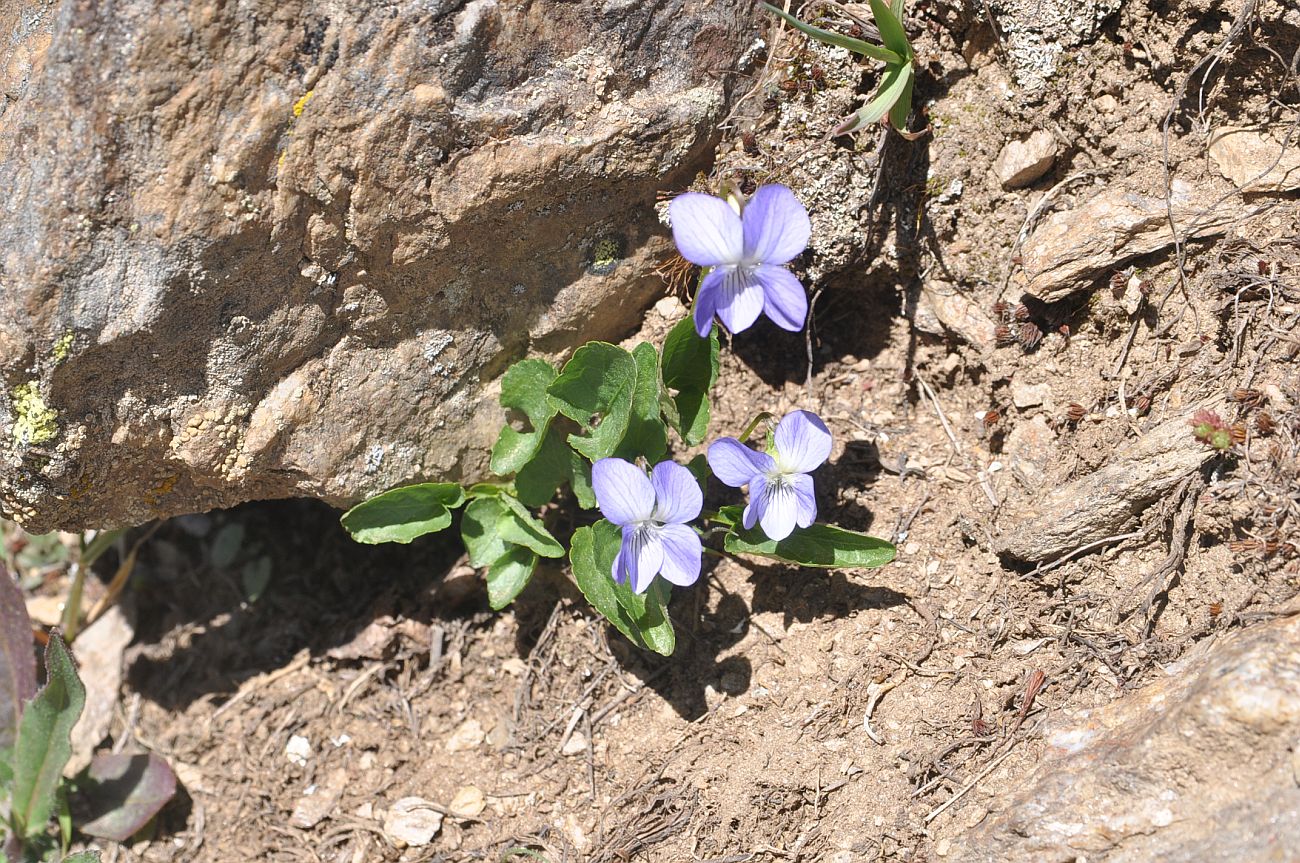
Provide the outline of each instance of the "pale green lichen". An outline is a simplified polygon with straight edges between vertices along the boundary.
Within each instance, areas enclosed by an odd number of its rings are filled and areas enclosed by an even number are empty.
[[[15,387],[10,396],[14,419],[12,425],[12,434],[15,441],[19,446],[39,445],[48,442],[58,435],[57,412],[46,405],[39,391],[36,380]]]
[[[592,249],[591,260],[587,270],[595,275],[607,275],[616,269],[624,253],[622,241],[618,237],[603,237],[597,241]]]
[[[52,357],[56,365],[62,362],[69,356],[74,340],[74,334],[71,330],[61,336],[55,343],[52,348]]]

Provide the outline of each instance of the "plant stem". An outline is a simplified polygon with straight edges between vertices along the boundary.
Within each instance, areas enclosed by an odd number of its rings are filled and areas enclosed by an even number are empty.
[[[78,561],[72,564],[72,584],[63,611],[61,619],[61,626],[65,640],[70,644],[75,639],[80,622],[82,597],[86,567]]]

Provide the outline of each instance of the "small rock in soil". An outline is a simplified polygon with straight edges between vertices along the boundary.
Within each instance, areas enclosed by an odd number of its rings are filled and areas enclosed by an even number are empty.
[[[285,753],[287,759],[292,763],[300,767],[305,766],[312,753],[312,748],[310,742],[306,737],[299,735],[292,735],[286,744]]]
[[[1016,425],[1007,438],[1005,450],[1010,465],[1027,483],[1036,488],[1042,485],[1046,478],[1046,472],[1056,454],[1056,435],[1044,417],[1040,415]]]
[[[1030,384],[1017,376],[1012,379],[1010,387],[1013,403],[1018,408],[1023,409],[1046,404],[1050,405],[1052,394],[1050,385],[1044,383],[1036,384]]]
[[[484,792],[476,786],[464,786],[457,791],[448,808],[453,812],[455,816],[467,818],[477,818],[484,810],[486,806],[486,800]]]
[[[1206,641],[1178,663],[1173,675],[1047,734],[1048,750],[1022,795],[952,849],[954,860],[1025,863],[1048,860],[1167,861],[1218,863],[1291,859],[1300,842],[1300,789],[1292,750],[1300,736],[1300,615],[1243,631],[1220,642]]]
[[[477,719],[470,718],[464,721],[452,734],[446,741],[446,750],[451,753],[471,750],[476,748],[485,740],[485,734],[481,724]]]
[[[1172,491],[1188,475],[1214,456],[1215,451],[1194,439],[1188,423],[1189,414],[1173,418],[1129,445],[1117,441],[1117,460],[1020,507],[1007,510],[997,550],[1023,561],[1048,561],[1095,541],[1129,530],[1146,504]]]
[[[348,781],[348,772],[342,768],[335,768],[321,784],[312,786],[295,804],[290,820],[292,826],[304,829],[309,829],[331,815],[337,804]]]
[[[1172,246],[1166,199],[1158,193],[1147,194],[1129,186],[1132,180],[1112,183],[1080,207],[1048,216],[1025,242],[1022,252],[1026,291],[1046,302],[1054,302],[1093,285],[1094,280],[1136,258]],[[1173,219],[1191,239],[1224,233],[1232,222],[1255,213],[1228,205],[1212,206],[1216,192],[1175,178],[1172,185]]]
[[[984,349],[992,346],[995,339],[996,324],[983,309],[955,285],[931,281],[923,283],[921,298],[917,308],[916,323],[918,328],[933,335],[945,335],[945,331],[950,331],[977,348]]]
[[[428,845],[439,832],[443,821],[443,815],[431,808],[429,802],[419,797],[406,797],[398,800],[390,808],[384,820],[383,831],[386,838],[396,843],[401,843],[406,846],[419,847]]]
[[[1209,156],[1221,173],[1245,192],[1284,192],[1300,189],[1300,153],[1293,142],[1284,152],[1282,144],[1257,129],[1237,127],[1221,127],[1211,137],[1208,147]]]
[[[572,756],[580,754],[586,751],[588,747],[588,741],[585,735],[580,732],[574,732],[565,743],[561,751],[563,755]]]
[[[1054,136],[1045,130],[1038,130],[1022,141],[1014,140],[1007,143],[1002,149],[993,165],[994,172],[1002,187],[1009,190],[1028,186],[1039,179],[1050,170],[1056,159],[1057,145]]]

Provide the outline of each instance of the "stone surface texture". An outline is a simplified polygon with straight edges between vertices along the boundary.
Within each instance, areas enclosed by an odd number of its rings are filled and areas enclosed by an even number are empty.
[[[1050,170],[1056,159],[1057,145],[1054,136],[1045,130],[1037,130],[1025,139],[1009,141],[1001,150],[993,166],[996,177],[1004,189],[1022,188],[1035,182]]]
[[[1122,7],[1119,0],[992,0],[984,10],[992,17],[1004,43],[1009,63],[1019,85],[1031,93],[1044,89],[1048,81],[1073,54],[1073,50],[1093,42],[1105,20]]]
[[[1220,172],[1244,192],[1253,193],[1294,191],[1300,188],[1300,142],[1291,139],[1286,146],[1260,129],[1237,127],[1221,127],[1211,135],[1208,145],[1208,154]]]
[[[672,251],[653,206],[658,192],[686,186],[708,163],[737,63],[757,31],[753,10],[736,0],[497,3],[253,0],[236,4],[148,0],[0,3],[3,121],[0,125],[0,373],[0,504],[29,530],[121,525],[260,498],[314,495],[339,506],[406,480],[480,477],[500,418],[493,384],[509,363],[530,352],[557,357],[588,338],[619,338],[663,289],[652,272]]]
[[[1086,545],[1130,529],[1147,506],[1175,489],[1180,482],[1214,456],[1216,452],[1195,439],[1186,418],[1179,416],[1156,427],[1134,443],[1119,450],[1120,457],[1093,472],[1030,499],[1020,508],[1009,508],[1000,521],[1001,533],[995,550],[1023,561],[1035,562],[1051,560]]]
[[[1105,187],[1078,207],[1051,214],[1034,231],[1023,244],[1024,291],[1050,303],[1092,286],[1098,278],[1141,256],[1173,246],[1174,238],[1169,225],[1169,205],[1163,195],[1134,188],[1123,181]],[[1224,234],[1230,225],[1254,214],[1255,209],[1235,203],[1216,202],[1214,192],[1175,178],[1169,203],[1179,232],[1190,239]]]
[[[1300,735],[1300,616],[1294,615],[1202,643],[1170,669],[1170,676],[1104,707],[1088,712],[1046,735],[1048,749],[1020,796],[969,834],[961,846],[950,849],[949,859],[995,863],[1089,860],[1098,863],[1224,863],[1291,860],[1300,846],[1300,761],[1295,754]]]

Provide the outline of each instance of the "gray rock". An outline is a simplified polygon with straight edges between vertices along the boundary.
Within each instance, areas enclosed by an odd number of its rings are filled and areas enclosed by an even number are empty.
[[[1052,408],[1052,390],[1050,385],[1046,383],[1032,384],[1025,380],[1025,374],[1014,375],[1010,383],[1010,390],[1013,404],[1018,408],[1023,409],[1043,405]]]
[[[1137,520],[1145,505],[1172,491],[1185,478],[1215,455],[1215,451],[1195,439],[1188,421],[1188,416],[1171,419],[1130,445],[1117,449],[1117,460],[1029,502],[1024,508],[1006,512],[997,544],[997,552],[1032,562],[1051,560],[1096,541],[1128,530]]]
[[[916,325],[924,331],[936,335],[944,335],[950,331],[968,343],[981,349],[991,349],[995,341],[996,324],[984,310],[957,286],[933,280],[926,280],[922,285],[921,295],[916,317]]]
[[[1142,192],[1121,181],[1110,185],[1077,208],[1057,212],[1046,218],[1025,242],[1022,252],[1025,279],[1024,290],[1047,302],[1063,299],[1072,293],[1091,287],[1099,277],[1138,257],[1172,246],[1174,241],[1169,226],[1168,208],[1164,196]],[[1180,232],[1191,238],[1223,234],[1233,222],[1251,216],[1256,210],[1228,205],[1211,206],[1217,196],[1213,189],[1195,189],[1185,181],[1174,179],[1171,198],[1174,218]]]
[[[530,352],[555,357],[590,337],[618,338],[634,327],[662,287],[652,271],[672,250],[653,208],[657,191],[684,187],[706,164],[729,98],[727,70],[752,40],[753,15],[739,0],[636,3],[359,2],[324,6],[293,0],[196,5],[179,0],[69,0],[3,13],[4,122],[0,126],[0,352],[0,505],[30,530],[121,525],[260,498],[312,495],[339,506],[408,479],[477,479],[500,419],[494,383],[510,362]]]
[[[1105,19],[1121,7],[1119,0],[992,0],[985,9],[992,15],[1005,46],[1010,65],[1018,84],[1030,92],[1040,91],[1059,70],[1059,65],[1075,54],[1073,50],[1090,44],[1095,40]]]
[[[1046,478],[1048,470],[1054,459],[1059,457],[1056,442],[1056,435],[1043,415],[1038,415],[1024,421],[1017,423],[1008,435],[1004,447],[1005,460],[1013,473],[1027,485],[1035,489],[1041,488]]]
[[[1057,144],[1053,134],[1044,130],[1037,130],[1024,140],[1009,141],[1001,150],[993,165],[995,175],[1003,189],[1022,188],[1035,182],[1048,172],[1054,164],[1057,153]]]
[[[951,849],[950,860],[1008,863],[1087,860],[1091,863],[1234,863],[1292,859],[1300,843],[1300,779],[1293,751],[1300,736],[1300,616],[1293,615],[1222,639],[1203,642],[1173,668],[1170,676],[1047,734],[1048,749],[1022,794]]]

